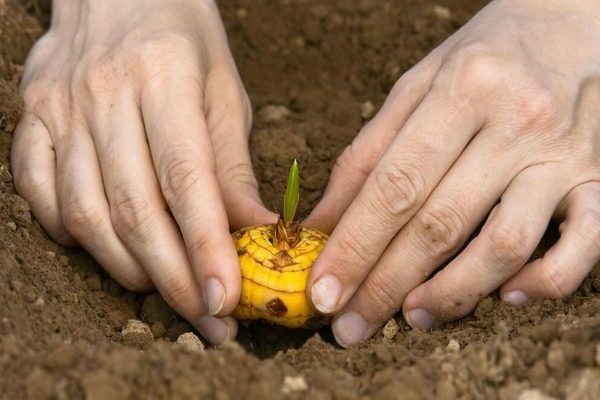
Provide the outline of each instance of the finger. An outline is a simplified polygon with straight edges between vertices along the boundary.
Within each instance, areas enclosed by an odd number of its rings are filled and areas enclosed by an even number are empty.
[[[200,318],[200,322],[197,326],[199,331],[207,340],[216,345],[220,345],[232,340],[237,336],[238,328],[238,323],[233,317],[225,317],[221,319],[216,318],[209,315],[205,315]]]
[[[395,234],[403,227],[420,207],[457,158],[474,134],[480,129],[483,122],[483,113],[477,108],[471,107],[469,102],[461,102],[436,92],[431,92],[407,122],[366,181],[363,187],[340,221],[314,266],[309,281],[313,306],[322,313],[334,313],[349,300]]]
[[[142,109],[150,148],[162,192],[178,224],[183,236],[194,274],[201,287],[206,305],[210,314],[222,316],[230,314],[237,304],[240,292],[241,278],[237,256],[230,233],[222,196],[215,172],[215,161],[212,146],[203,114],[203,88],[199,81],[186,72],[175,69],[172,75],[163,74],[160,83],[148,88],[142,96]]]
[[[155,173],[147,143],[140,110],[134,101],[133,94],[124,91],[110,99],[111,108],[108,104],[96,106],[91,125],[101,167],[105,189],[109,203],[112,224],[119,237],[144,268],[163,297],[174,310],[199,329],[207,323],[209,327],[201,330],[207,334],[207,339],[214,343],[216,339],[226,337],[225,326],[221,323],[202,318],[207,312],[200,288],[193,275],[181,234],[166,208]]]
[[[544,166],[536,166],[528,169],[517,176],[504,194],[498,207],[485,224],[479,234],[459,256],[431,279],[415,289],[405,298],[403,309],[408,323],[424,330],[465,315],[473,309],[481,298],[487,295],[520,270],[527,261],[539,243],[565,191],[562,182],[554,177],[560,176],[560,172]]]
[[[561,236],[558,242],[546,252],[542,258],[535,260],[527,265],[501,288],[501,296],[503,300],[514,305],[523,305],[529,301],[550,298],[556,299],[563,298],[573,293],[598,262],[600,257],[600,183],[588,183],[575,188],[566,197],[566,219],[561,226]]]
[[[56,189],[56,161],[54,147],[50,135],[43,122],[31,113],[25,113],[14,132],[11,155],[12,171],[14,175],[14,181],[17,192],[28,202],[34,215],[52,238],[64,245],[74,245],[74,241],[67,232],[63,224],[58,205]]]
[[[327,233],[331,232],[363,185],[368,176],[407,120],[430,90],[432,80],[439,68],[439,57],[432,54],[403,75],[394,86],[381,109],[373,119],[365,125],[353,141],[343,152],[334,165],[329,183],[322,199],[305,221],[306,225],[315,227]]]
[[[64,137],[57,145],[57,191],[63,222],[67,230],[106,270],[112,277],[128,289],[138,291],[145,291],[151,289],[153,285],[142,268],[127,250],[116,234],[111,224],[109,208],[106,199],[96,153],[92,139],[87,133],[80,130]]]
[[[216,158],[216,171],[231,229],[236,230],[244,227],[276,222],[278,216],[265,208],[259,195],[257,182],[251,164],[248,143],[248,139],[251,122],[251,110],[245,93],[242,88],[236,73],[225,68],[216,68],[207,81],[205,100],[206,117],[209,134],[211,138]]]
[[[439,184],[418,212],[393,240],[350,301],[333,322],[333,330],[339,341],[349,345],[371,336],[383,320],[396,313],[408,293],[426,280],[429,275],[456,253],[497,201],[515,173],[516,157],[508,151],[498,152],[493,147],[493,139],[498,132],[492,128],[487,128],[475,139]],[[343,329],[352,320],[356,329]],[[481,155],[491,153],[502,154],[495,158]]]

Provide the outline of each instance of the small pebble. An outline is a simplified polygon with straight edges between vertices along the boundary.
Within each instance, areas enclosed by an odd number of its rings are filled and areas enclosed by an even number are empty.
[[[295,46],[298,48],[303,48],[306,46],[306,42],[303,36],[298,35],[298,36],[295,37],[292,42],[294,46]]]
[[[361,104],[361,117],[365,120],[371,119],[373,116],[375,112],[375,107],[371,101],[367,101]]]
[[[205,348],[202,342],[194,333],[190,332],[186,332],[178,337],[176,343],[189,351],[194,352],[204,352]]]
[[[450,19],[452,15],[450,9],[444,6],[438,5],[433,6],[433,11],[434,15],[441,19]]]
[[[5,335],[6,335],[12,332],[12,325],[9,319],[5,317],[0,320],[0,334]]]
[[[399,326],[395,319],[391,318],[385,325],[382,330],[382,333],[385,339],[389,340],[395,338],[395,337],[399,330]]]
[[[538,389],[527,389],[522,392],[519,395],[517,399],[520,400],[555,400],[556,398],[548,396]]]
[[[308,43],[313,44],[319,44],[323,37],[323,33],[320,21],[316,19],[307,19],[302,26],[302,30],[304,37]]]
[[[290,115],[290,111],[287,107],[280,105],[267,105],[260,110],[258,115],[260,119],[266,122],[278,122],[285,119]]]
[[[142,349],[146,348],[149,344],[153,342],[154,338],[151,331],[150,327],[146,324],[138,320],[131,319],[127,323],[121,332],[123,343],[127,345]]]
[[[596,347],[595,361],[597,366],[600,367],[600,344],[597,344]]]
[[[447,345],[447,350],[449,350],[451,352],[456,353],[460,351],[460,343],[456,340],[454,339],[450,339]]]
[[[10,281],[10,285],[14,291],[18,293],[21,292],[22,289],[24,285],[20,280],[16,279],[11,279]]]
[[[285,376],[282,388],[282,393],[289,394],[295,392],[302,392],[308,390],[308,386],[306,381],[303,376]]]
[[[37,294],[34,289],[30,287],[25,290],[23,294],[27,302],[32,303],[36,300],[37,296]]]
[[[159,338],[165,335],[166,331],[166,329],[163,323],[156,321],[158,322],[154,322],[151,326],[152,333],[155,338]]]
[[[32,220],[30,209],[28,204],[21,196],[15,195],[11,197],[13,199],[11,212],[11,216],[14,222],[19,226],[24,228],[28,228],[31,224]]]
[[[85,279],[85,283],[91,291],[99,291],[102,287],[102,283],[99,275],[98,274],[94,274]]]
[[[4,164],[0,164],[0,180],[3,182],[7,183],[12,181],[12,176],[9,170]]]
[[[239,19],[245,19],[248,15],[248,11],[244,8],[239,8],[236,10],[236,14]]]
[[[62,255],[59,257],[59,261],[61,265],[66,266],[68,265],[69,260],[68,256],[64,255]]]
[[[48,258],[53,259],[56,257],[56,253],[53,251],[46,251],[46,254]]]
[[[13,231],[16,231],[17,227],[16,223],[14,221],[10,221],[5,224]]]

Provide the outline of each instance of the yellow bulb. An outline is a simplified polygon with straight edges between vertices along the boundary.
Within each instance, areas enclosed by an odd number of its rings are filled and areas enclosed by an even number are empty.
[[[264,320],[290,328],[317,328],[327,323],[328,319],[316,313],[312,307],[306,295],[306,287],[311,268],[327,239],[327,235],[315,229],[298,227],[291,243],[277,239],[277,225],[265,225],[243,229],[233,234],[241,268],[242,284],[240,301],[233,314],[235,318],[245,320]]]

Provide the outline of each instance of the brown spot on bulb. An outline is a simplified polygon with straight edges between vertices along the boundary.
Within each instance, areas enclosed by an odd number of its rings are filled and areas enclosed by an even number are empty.
[[[285,315],[286,314],[288,310],[285,304],[281,299],[277,297],[269,301],[266,305],[267,311],[268,311],[270,315],[277,317],[281,317]]]

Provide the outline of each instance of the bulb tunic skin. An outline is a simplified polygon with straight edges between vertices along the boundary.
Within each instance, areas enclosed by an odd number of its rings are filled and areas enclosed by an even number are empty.
[[[291,246],[287,241],[277,241],[276,225],[265,225],[240,230],[233,235],[241,268],[242,284],[240,301],[233,314],[235,318],[245,320],[264,320],[290,328],[317,328],[325,324],[328,319],[315,313],[306,295],[306,287],[311,268],[327,239],[327,235],[315,229],[299,227],[297,236]]]

